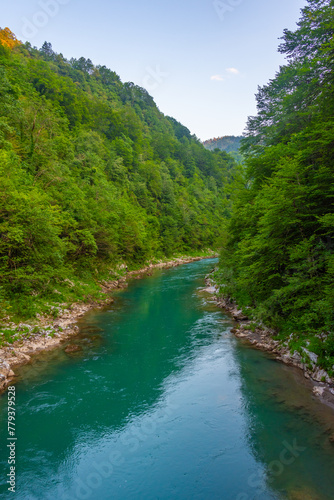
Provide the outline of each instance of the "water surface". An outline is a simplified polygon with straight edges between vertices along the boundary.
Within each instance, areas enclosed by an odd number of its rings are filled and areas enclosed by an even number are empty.
[[[202,291],[204,276],[213,266],[215,260],[204,260],[169,270],[156,271],[152,277],[133,281],[128,289],[117,293],[115,304],[105,310],[88,314],[80,324],[81,332],[75,342],[82,344],[83,351],[69,356],[62,349],[42,355],[30,366],[23,367],[19,374],[25,378],[17,383],[17,493],[7,493],[6,407],[7,395],[0,398],[0,464],[3,474],[0,479],[1,498],[66,500],[75,499],[228,499],[243,500],[256,499],[333,500],[334,442],[333,411],[315,400],[305,380],[299,372],[278,363],[268,355],[251,348],[231,334],[231,320],[211,302],[210,295]]]

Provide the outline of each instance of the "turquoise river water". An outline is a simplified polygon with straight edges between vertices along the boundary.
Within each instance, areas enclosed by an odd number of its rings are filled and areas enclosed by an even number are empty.
[[[270,499],[317,500],[334,499],[334,412],[316,400],[302,374],[275,361],[271,356],[254,349],[231,334],[232,321],[212,303],[212,297],[201,289],[204,285],[204,277],[213,267],[215,260],[203,260],[176,268],[154,272],[153,276],[131,282],[128,289],[116,293],[115,303],[104,310],[88,313],[80,323],[80,333],[72,342],[82,345],[82,351],[71,355],[65,353],[63,348],[39,356],[32,364],[21,368],[16,386],[16,492],[8,492],[7,392],[0,397],[0,498],[60,500],[152,499],[265,500]]]

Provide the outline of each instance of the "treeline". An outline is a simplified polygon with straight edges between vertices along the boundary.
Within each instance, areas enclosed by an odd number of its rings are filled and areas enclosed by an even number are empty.
[[[282,338],[288,338],[298,346],[307,346],[319,355],[320,363],[333,374],[334,352],[334,181],[334,2],[327,0],[309,0],[295,32],[285,30],[279,51],[287,56],[287,64],[281,67],[275,78],[259,90],[257,96],[258,115],[249,118],[247,132],[242,148],[246,160],[247,172],[228,229],[228,233],[221,260],[221,279],[226,285],[224,293],[235,298],[240,305],[250,307],[256,317],[278,330]]]
[[[46,300],[51,304],[69,299],[87,297],[105,271],[120,263],[140,264],[148,259],[167,257],[177,253],[196,251],[205,248],[217,248],[221,240],[223,220],[230,212],[230,194],[239,171],[234,160],[224,152],[210,153],[183,125],[161,113],[146,90],[131,83],[122,83],[118,75],[104,66],[96,66],[86,58],[68,60],[53,51],[51,44],[46,42],[39,51],[28,43],[22,45],[8,29],[0,30],[0,287],[1,315],[33,316]]]

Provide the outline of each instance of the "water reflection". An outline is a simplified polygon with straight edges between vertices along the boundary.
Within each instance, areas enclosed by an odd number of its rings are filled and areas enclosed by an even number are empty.
[[[305,379],[300,371],[276,362],[273,358],[246,345],[239,344],[235,352],[235,359],[242,380],[241,389],[248,422],[248,445],[259,465],[257,473],[249,478],[249,491],[245,491],[244,499],[251,498],[269,485],[283,497],[293,500],[303,499],[326,500],[334,498],[334,488],[332,480],[334,468],[334,444],[331,440],[334,430],[333,410],[319,403],[312,394],[310,382]]]
[[[212,262],[200,262],[169,271],[159,271],[151,278],[135,282],[126,290],[119,293],[113,305],[100,312],[91,312],[81,323],[80,335],[70,341],[82,345],[82,351],[68,355],[62,349],[42,355],[47,362],[36,361],[42,372],[35,371],[29,380],[29,367],[24,367],[26,383],[17,384],[18,434],[19,450],[18,457],[19,485],[16,499],[121,499],[190,499],[230,500],[301,498],[323,499],[334,497],[330,481],[333,464],[333,453],[329,439],[333,414],[314,402],[298,373],[277,363],[262,353],[249,348],[230,334],[230,320],[210,302],[209,297],[198,290]],[[1,435],[6,433],[5,404],[1,400]],[[6,470],[6,448],[0,447],[0,465]],[[5,480],[1,478],[0,491],[5,494]],[[292,458],[293,451],[301,455]]]

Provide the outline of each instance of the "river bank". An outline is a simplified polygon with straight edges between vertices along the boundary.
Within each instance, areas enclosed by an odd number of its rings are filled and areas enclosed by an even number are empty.
[[[160,261],[156,263],[151,263],[144,267],[138,270],[128,271],[125,265],[122,269],[125,274],[116,280],[101,282],[101,288],[106,297],[103,301],[91,301],[87,303],[74,303],[61,308],[56,318],[49,316],[39,316],[37,320],[33,323],[22,323],[18,325],[14,325],[9,323],[6,327],[16,326],[17,330],[28,331],[25,335],[17,340],[13,343],[0,348],[0,393],[4,391],[11,383],[15,382],[16,375],[14,371],[16,367],[28,364],[34,356],[43,351],[55,349],[59,347],[72,337],[78,333],[79,329],[76,323],[84,314],[93,309],[101,309],[114,301],[111,292],[118,289],[127,288],[129,279],[139,279],[152,273],[154,269],[167,269],[173,267],[207,258],[213,258],[218,255],[213,252],[206,256],[194,256],[196,257],[185,256],[172,259],[168,261]],[[71,345],[69,348],[67,352],[71,352]],[[73,346],[73,352],[76,346]]]
[[[334,467],[334,427],[333,410],[312,397],[308,382],[298,370],[273,361],[272,357],[235,338],[230,331],[234,324],[214,303],[211,295],[202,291],[205,277],[218,261],[208,259],[153,273],[149,278],[131,279],[127,289],[113,292],[114,304],[87,314],[77,323],[81,331],[58,349],[39,353],[29,364],[15,370],[18,375],[16,384],[18,484],[15,500],[24,500],[32,495],[35,500],[82,498],[114,499],[151,498],[185,498],[271,498],[327,500],[334,497],[332,474]],[[4,472],[0,486],[0,494],[7,491],[8,454],[5,441],[8,434],[8,400],[6,391],[0,399],[0,434],[4,439],[4,446],[0,447],[0,463]],[[82,347],[82,351],[72,355],[63,352],[68,343]]]
[[[205,280],[207,286],[206,290],[212,294],[217,306],[223,309],[233,318],[236,323],[235,327],[231,331],[235,336],[248,342],[256,348],[270,353],[274,355],[276,360],[285,364],[302,370],[305,378],[311,381],[313,394],[319,398],[324,403],[334,408],[334,380],[330,377],[326,371],[317,366],[317,355],[304,348],[303,356],[297,351],[291,352],[286,342],[277,341],[273,337],[278,333],[273,330],[263,325],[255,325],[242,311],[237,304],[219,295],[218,288],[210,275],[208,275]]]

